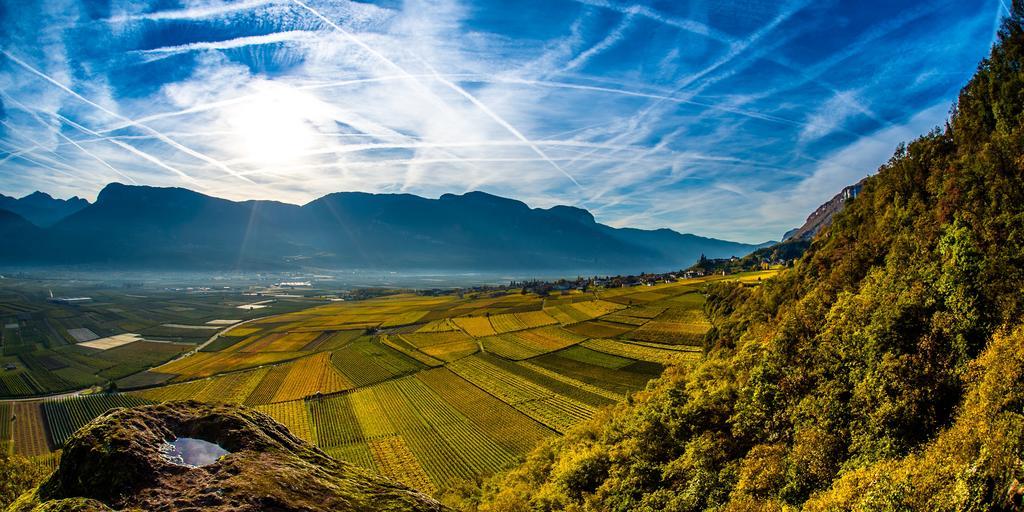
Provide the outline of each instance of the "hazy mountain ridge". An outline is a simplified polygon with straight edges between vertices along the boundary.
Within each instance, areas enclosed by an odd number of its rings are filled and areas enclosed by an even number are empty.
[[[45,193],[37,191],[20,198],[11,197],[0,194],[0,209],[15,213],[35,225],[41,227],[48,227],[89,205],[88,201],[77,196],[66,200],[56,199]]]
[[[332,193],[301,206],[271,201],[230,201],[179,188],[163,188],[110,184],[101,191],[96,202],[70,214],[49,228],[30,230],[12,218],[0,218],[0,228],[17,242],[0,252],[0,261],[14,264],[124,266],[169,269],[284,268],[293,266],[440,269],[507,269],[633,271],[680,268],[694,262],[702,253],[714,257],[743,256],[759,246],[725,241],[662,229],[654,231],[611,227],[597,223],[588,211],[573,207],[531,208],[523,202],[479,192],[430,199],[407,194],[374,194],[350,192]]]

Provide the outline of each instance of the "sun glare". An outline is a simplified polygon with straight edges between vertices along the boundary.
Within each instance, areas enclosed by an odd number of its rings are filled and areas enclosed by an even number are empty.
[[[226,112],[226,120],[235,134],[237,146],[234,150],[257,166],[286,164],[300,161],[316,143],[318,132],[315,128],[319,100],[303,92],[284,86],[266,86],[256,97],[237,106]]]

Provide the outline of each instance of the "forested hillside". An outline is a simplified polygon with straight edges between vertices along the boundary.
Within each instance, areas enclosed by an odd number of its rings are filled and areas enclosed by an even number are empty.
[[[716,328],[707,337],[708,358],[694,368],[674,367],[626,404],[578,430],[539,447],[522,466],[486,484],[481,494],[467,491],[460,506],[488,510],[781,510],[793,507],[809,510],[988,510],[1020,507],[1024,484],[1024,292],[1024,3],[1016,0],[990,56],[961,93],[948,124],[900,148],[791,269],[756,289],[727,284],[711,286],[707,310]]]

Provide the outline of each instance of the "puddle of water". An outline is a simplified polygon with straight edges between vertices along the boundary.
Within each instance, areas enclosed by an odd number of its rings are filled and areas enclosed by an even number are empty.
[[[178,465],[193,467],[199,467],[213,464],[221,457],[230,452],[216,444],[201,439],[181,437],[172,441],[163,443],[160,450],[165,460]]]

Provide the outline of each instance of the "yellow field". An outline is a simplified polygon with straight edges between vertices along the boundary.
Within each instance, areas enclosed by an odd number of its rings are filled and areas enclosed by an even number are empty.
[[[534,311],[530,312],[514,313],[518,320],[529,328],[558,324],[558,321],[543,311]]]
[[[545,439],[558,435],[640,390],[668,364],[686,364],[703,357],[702,341],[711,325],[704,315],[701,282],[736,278],[753,286],[772,272],[659,284],[655,286],[574,291],[544,297],[512,291],[492,291],[434,296],[406,294],[338,302],[249,322],[226,333],[230,338],[150,371],[175,376],[153,375],[153,381],[167,384],[128,393],[155,402],[187,399],[244,404],[272,416],[297,435],[335,456],[428,492],[501,471]],[[44,409],[37,403],[8,404],[14,415],[10,437],[0,440],[17,453],[53,459]]]
[[[315,442],[316,438],[313,425],[309,414],[303,401],[300,400],[256,406],[255,409],[270,416],[287,427],[296,436],[309,442]]]
[[[153,388],[140,391],[133,391],[131,394],[156,402],[163,402],[177,400],[187,400],[192,399],[209,385],[209,381],[204,380],[190,382],[170,385]]]
[[[300,351],[320,335],[319,331],[311,332],[300,332],[278,333],[270,334],[254,341],[254,342],[244,344],[241,348],[237,348],[236,351],[243,352],[296,352]]]
[[[254,327],[237,327],[239,328],[232,329],[226,333],[222,336],[243,337],[259,332],[261,329]]]
[[[47,435],[44,426],[42,409],[39,403],[15,403],[13,409],[13,425],[14,429],[13,444],[14,453],[30,457],[44,455],[50,451]]]
[[[484,337],[497,334],[487,317],[461,317],[452,319],[452,322],[471,336],[476,337]]]
[[[427,314],[427,311],[411,311],[409,312],[397,313],[384,320],[380,325],[382,328],[386,328],[417,323],[421,318]]]
[[[219,352],[199,352],[188,357],[161,366],[155,369],[156,372],[180,375],[176,380],[181,380],[211,376],[218,373],[239,370],[283,361],[303,356],[301,352],[242,353]]]
[[[416,331],[418,333],[446,332],[458,330],[456,326],[452,324],[452,320],[447,318],[435,320],[425,324]]]
[[[432,345],[420,349],[427,354],[443,361],[454,361],[478,351],[479,347],[475,340],[468,339],[463,341],[458,341],[450,343]]]
[[[330,353],[322,352],[296,361],[292,366],[283,383],[273,398],[272,402],[281,402],[299,399],[318,394],[326,394],[351,389],[355,386],[350,381],[335,370],[330,361]]]
[[[242,404],[270,369],[263,368],[257,370],[216,377],[210,380],[208,384],[191,399],[207,402],[218,402]]]
[[[419,349],[435,345],[447,344],[470,340],[470,337],[460,331],[447,331],[449,332],[415,333],[396,335],[411,345]]]
[[[436,492],[437,489],[426,474],[413,453],[409,449],[401,436],[392,436],[374,440],[369,443],[376,467],[378,467],[383,475],[387,476],[411,487],[426,492]]]
[[[380,337],[382,343],[430,367],[442,366],[443,362],[424,353],[418,350],[399,336],[393,337],[386,335]]]

